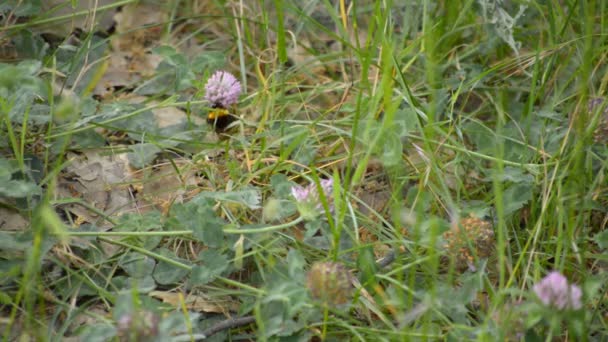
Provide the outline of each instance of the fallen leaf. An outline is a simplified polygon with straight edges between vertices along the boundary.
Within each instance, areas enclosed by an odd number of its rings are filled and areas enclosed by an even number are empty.
[[[29,223],[26,219],[17,212],[4,207],[0,207],[0,230],[5,231],[21,231],[28,227]]]
[[[232,299],[220,300],[212,299],[198,295],[189,294],[185,296],[184,300],[186,308],[197,312],[218,313],[225,313],[238,311],[240,304]],[[180,299],[183,295],[179,293],[160,291],[153,291],[149,293],[150,296],[160,300],[165,303],[175,307],[181,307],[182,304]]]
[[[157,165],[153,168],[149,168],[137,171],[134,176],[141,181],[141,189],[138,194],[138,200],[140,200],[142,207],[155,206],[165,213],[172,203],[183,203],[200,190],[195,186],[200,182],[200,178],[197,174],[197,170],[193,167],[188,160],[173,159],[173,163],[179,168],[179,174],[170,163],[166,163]]]
[[[117,215],[134,210],[134,201],[128,187],[133,178],[126,154],[116,154],[106,150],[90,150],[81,154],[69,153],[68,158],[71,162],[60,176],[58,183],[57,198],[75,197],[80,199],[108,215]],[[86,222],[95,223],[99,218],[98,214],[80,205],[69,204],[62,206],[77,217],[78,222]],[[105,220],[98,224],[103,227],[108,224]]]

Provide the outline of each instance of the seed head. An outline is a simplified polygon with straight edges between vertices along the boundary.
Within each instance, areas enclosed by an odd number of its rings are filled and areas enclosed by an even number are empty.
[[[456,268],[460,271],[468,269],[475,271],[474,261],[476,256],[481,259],[487,258],[491,256],[495,245],[494,234],[491,223],[473,216],[459,220],[459,224],[443,234],[445,242],[444,247],[449,257],[454,259]]]
[[[307,272],[307,286],[311,293],[313,298],[317,299],[328,305],[339,305],[349,302],[352,290],[351,283],[351,275],[343,264],[334,262],[319,262],[312,265],[311,269]]]
[[[216,71],[208,80],[205,86],[205,100],[209,101],[212,107],[216,107],[227,108],[236,103],[241,92],[241,84],[233,75],[225,71]]]

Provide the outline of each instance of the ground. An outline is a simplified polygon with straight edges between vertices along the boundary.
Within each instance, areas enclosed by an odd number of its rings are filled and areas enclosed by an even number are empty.
[[[236,340],[482,340],[603,340],[607,338],[608,112],[605,70],[608,2],[602,1],[311,1],[68,1],[10,0],[0,6],[0,322],[4,340],[135,341]]]

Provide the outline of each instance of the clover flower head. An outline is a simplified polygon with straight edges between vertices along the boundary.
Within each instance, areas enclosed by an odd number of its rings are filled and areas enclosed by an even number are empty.
[[[311,195],[311,186],[304,187],[299,185],[296,185],[291,188],[292,197],[293,196],[297,202],[305,202],[309,200],[312,196]]]
[[[581,302],[582,292],[579,286],[573,284],[569,284],[567,278],[557,271],[553,271],[546,276],[538,283],[534,285],[533,290],[542,303],[547,306],[560,310],[571,309],[577,310],[583,307]]]
[[[463,272],[468,269],[472,272],[476,272],[475,261],[475,256],[482,259],[491,257],[495,249],[495,241],[493,228],[491,223],[471,215],[471,216],[460,220],[457,224],[443,234],[444,243],[443,247],[446,252],[449,259],[455,261],[455,266],[458,271]]]
[[[351,280],[351,276],[348,270],[342,263],[334,262],[318,262],[313,264],[307,274],[306,285],[314,298],[328,305],[339,305],[348,303],[352,292]]]
[[[209,101],[213,107],[227,108],[236,103],[241,92],[241,85],[234,75],[225,71],[217,71],[209,78],[205,86],[205,100]]]
[[[312,183],[305,187],[298,185],[292,186],[291,191],[292,195],[297,202],[299,211],[301,215],[308,219],[314,219],[319,213],[323,211],[323,207],[318,189],[316,183]],[[333,178],[319,180],[319,184],[324,195],[328,202],[330,202],[330,210],[334,210],[331,201],[331,197],[333,193]]]

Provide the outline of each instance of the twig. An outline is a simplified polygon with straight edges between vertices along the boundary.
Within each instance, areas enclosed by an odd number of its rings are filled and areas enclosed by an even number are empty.
[[[255,322],[255,316],[245,316],[239,318],[229,319],[222,321],[203,331],[202,336],[196,339],[196,341],[202,341],[223,330],[230,329],[243,326],[248,325]]]

